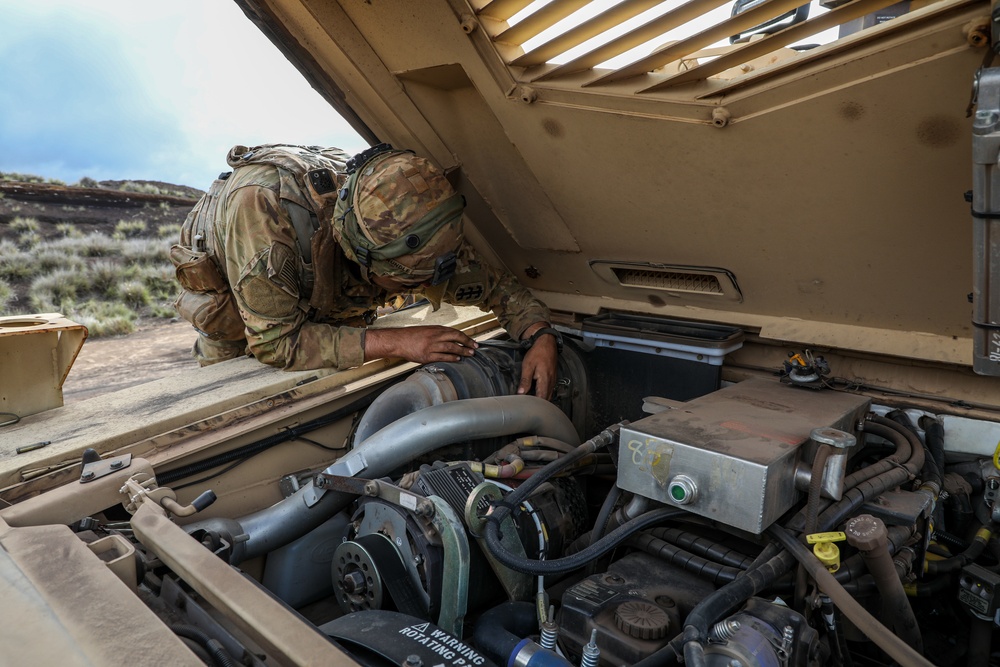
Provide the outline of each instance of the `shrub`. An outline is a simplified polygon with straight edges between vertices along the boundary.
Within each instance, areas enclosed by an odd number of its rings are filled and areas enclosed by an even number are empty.
[[[34,218],[17,216],[10,223],[10,229],[15,232],[38,232],[40,228],[38,220]]]
[[[37,246],[42,241],[42,237],[37,232],[29,231],[30,232],[25,232],[20,235],[17,240],[17,244],[21,247],[29,250]]]
[[[160,226],[157,231],[158,238],[169,239],[172,243],[180,238],[181,226],[180,224],[174,223]]]
[[[141,236],[147,230],[147,223],[143,220],[140,219],[136,220],[118,220],[111,238],[121,240],[128,238],[133,238]]]
[[[33,252],[35,267],[38,273],[47,273],[62,268],[81,272],[86,268],[83,260],[75,255],[69,255],[59,249],[51,244],[42,244]]]
[[[144,266],[137,276],[149,290],[152,299],[156,301],[172,301],[177,295],[179,288],[176,278],[175,267],[167,262],[155,265]]]
[[[138,264],[151,264],[169,261],[169,253],[170,247],[168,243],[162,240],[154,239],[130,239],[122,243],[121,253],[124,258]]]
[[[95,338],[118,335],[126,335],[134,332],[136,316],[128,307],[119,303],[111,303],[94,300],[90,300],[77,307],[73,312],[74,319],[88,328],[90,337]]]
[[[61,234],[65,238],[83,238],[83,232],[75,225],[71,223],[60,223],[55,226],[56,231]]]
[[[88,188],[99,188],[100,184],[94,179],[86,176],[83,176],[75,185],[75,187]]]
[[[124,282],[117,286],[116,291],[116,296],[126,305],[134,310],[140,310],[151,303],[152,299],[149,291],[145,285],[140,281],[136,280],[130,280]]]
[[[130,181],[125,181],[117,188],[122,191],[157,195],[162,194],[162,191],[156,186],[146,183],[138,183]]]
[[[59,179],[53,178],[49,178],[44,182],[51,184],[63,186],[67,185],[66,184],[65,182]]]
[[[32,282],[29,301],[34,312],[59,312],[65,314],[73,312],[77,295],[84,287],[81,274],[77,272],[61,269],[49,275],[38,277]]]
[[[0,316],[8,314],[8,306],[16,300],[16,296],[12,286],[4,280],[0,279]]]
[[[38,269],[32,255],[18,248],[14,243],[5,240],[0,242],[0,279],[19,280],[30,278],[38,273]]]
[[[65,248],[69,252],[85,257],[108,257],[119,255],[121,251],[120,243],[106,236],[96,232],[92,232],[81,239],[64,239],[60,242]]]
[[[12,181],[32,183],[43,183],[44,179],[39,176],[29,174],[25,174],[13,172],[0,172],[0,181]]]
[[[117,293],[119,284],[125,279],[125,270],[119,262],[108,260],[97,260],[90,264],[86,272],[86,282],[93,293],[114,297]]]

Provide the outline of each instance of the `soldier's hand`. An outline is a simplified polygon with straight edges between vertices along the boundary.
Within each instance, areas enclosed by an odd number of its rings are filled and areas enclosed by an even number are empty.
[[[534,395],[547,400],[551,398],[557,376],[558,348],[556,340],[552,335],[542,335],[535,342],[525,355],[522,362],[521,377],[517,393],[524,394],[529,391],[534,381],[535,387]]]
[[[478,344],[463,332],[449,327],[433,325],[435,326],[417,326],[401,328],[368,329],[365,336],[365,361],[380,358],[400,358],[423,364],[437,362],[458,361],[463,357],[472,356]]]

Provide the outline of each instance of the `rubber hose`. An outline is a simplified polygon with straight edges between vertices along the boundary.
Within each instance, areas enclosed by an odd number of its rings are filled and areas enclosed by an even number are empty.
[[[806,507],[806,513],[805,534],[812,534],[816,532],[817,527],[823,481],[823,473],[828,459],[833,452],[833,448],[829,445],[822,445],[817,451],[811,468]],[[805,568],[800,565],[797,570],[794,591],[792,601],[794,610],[800,613],[804,612],[805,598],[807,591],[807,578]]]
[[[842,587],[812,553],[786,530],[778,525],[774,524],[766,530],[790,554],[805,566],[819,587],[852,623],[892,658],[903,667],[917,666],[922,667],[931,667],[931,663],[874,618],[850,595]]]
[[[931,560],[926,562],[926,574],[943,574],[958,571],[966,565],[977,560],[984,550],[992,535],[992,524],[988,526],[983,526],[977,531],[976,536],[971,545],[963,552],[953,557],[938,561]]]
[[[621,496],[621,489],[616,485],[614,485],[601,507],[593,529],[591,533],[590,544],[597,542],[603,537],[608,526],[614,507]]]
[[[925,452],[925,459],[924,464],[920,472],[922,478],[926,481],[932,481],[936,483],[939,491],[942,487],[943,483],[943,465],[939,466],[931,453],[929,446],[926,442],[922,442],[921,445]],[[919,435],[916,428],[913,423],[905,412],[901,410],[893,410],[886,415],[887,418],[895,422],[901,426],[908,432],[913,434],[919,442]]]
[[[753,559],[747,555],[698,535],[675,528],[659,527],[648,530],[649,534],[678,546],[695,554],[721,564],[745,570],[752,564]]]
[[[239,663],[231,656],[222,644],[205,633],[201,630],[193,626],[182,624],[171,626],[172,631],[179,636],[196,642],[205,648],[216,667],[241,667]]]
[[[923,653],[923,642],[918,624],[897,572],[888,548],[888,532],[883,522],[879,519],[870,515],[862,514],[850,520],[845,529],[848,543],[859,550],[868,570],[873,577],[883,601],[882,617],[893,627],[898,636],[918,653]]]
[[[925,440],[932,456],[942,473],[945,471],[945,446],[944,439],[945,437],[943,424],[936,419],[924,415],[919,419],[918,423],[925,433]]]
[[[515,601],[502,604],[485,612],[479,617],[474,630],[473,638],[476,647],[499,665],[507,665],[515,662],[515,658],[526,644],[532,643],[526,637],[536,633],[538,624],[535,607],[532,603]],[[545,665],[564,665],[571,667],[571,663],[553,652],[538,648],[534,651],[533,658],[540,651],[545,651]],[[529,665],[534,663],[535,659],[527,661]]]
[[[714,563],[663,540],[647,533],[641,533],[632,536],[629,540],[629,545],[655,557],[677,566],[693,574],[714,584],[724,584],[735,580],[743,571],[737,568]]]

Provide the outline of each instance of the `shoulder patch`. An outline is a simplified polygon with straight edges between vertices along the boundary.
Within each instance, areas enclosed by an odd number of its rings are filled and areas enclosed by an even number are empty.
[[[456,286],[454,290],[454,300],[460,302],[477,302],[483,300],[485,289],[483,282],[470,282]]]

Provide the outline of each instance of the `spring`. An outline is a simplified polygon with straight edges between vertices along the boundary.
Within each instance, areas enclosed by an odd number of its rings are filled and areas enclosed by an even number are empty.
[[[600,651],[596,644],[597,631],[595,628],[592,633],[589,643],[583,647],[583,653],[581,661],[581,667],[598,667],[600,655]]]
[[[710,638],[718,642],[727,642],[740,628],[740,623],[732,618],[718,623],[710,630]]]
[[[554,606],[550,606],[547,617],[540,627],[540,632],[539,645],[544,649],[555,651],[558,638],[558,626],[554,620]]]

